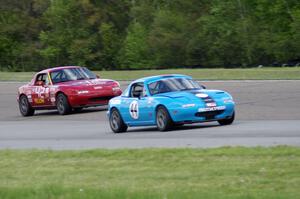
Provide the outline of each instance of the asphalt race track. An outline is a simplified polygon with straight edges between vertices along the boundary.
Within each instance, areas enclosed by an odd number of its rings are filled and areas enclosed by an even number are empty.
[[[81,112],[65,116],[61,116],[55,111],[37,111],[33,117],[22,117],[19,112],[16,100],[16,95],[17,87],[23,83],[4,82],[0,82],[0,148],[12,148],[16,149],[31,148],[56,149],[80,149],[103,148],[132,148],[155,147],[208,147],[231,146],[263,146],[286,145],[300,146],[300,81],[272,80],[274,81],[218,81],[202,82],[209,89],[219,89],[228,91],[232,94],[237,104],[236,114],[236,120],[233,125],[227,126],[219,126],[216,122],[188,125],[184,126],[172,131],[166,132],[158,132],[155,127],[129,128],[128,132],[120,134],[115,134],[111,132],[106,116],[106,107],[91,108],[85,109]],[[126,86],[127,82],[122,82],[122,88]]]

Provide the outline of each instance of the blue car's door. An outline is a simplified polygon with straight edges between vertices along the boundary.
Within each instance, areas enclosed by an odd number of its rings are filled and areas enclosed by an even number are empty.
[[[133,100],[134,99],[130,97],[126,97],[122,96],[120,108],[120,111],[123,119],[125,123],[131,122],[132,119],[131,116],[129,109],[129,107],[131,103]]]
[[[122,97],[121,110],[124,121],[130,126],[148,125],[151,124],[151,115],[152,117],[151,109],[149,106],[149,101],[148,97],[144,96],[144,92],[143,83],[136,83],[131,86],[131,89],[128,97]]]
[[[152,98],[144,96],[146,97],[142,97],[138,100],[139,112],[139,122],[140,122],[144,125],[149,125],[153,124],[153,109],[154,109],[151,103],[151,99]]]

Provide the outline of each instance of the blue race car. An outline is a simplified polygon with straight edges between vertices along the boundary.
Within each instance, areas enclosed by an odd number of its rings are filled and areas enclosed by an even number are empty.
[[[175,126],[191,123],[201,122],[218,121],[220,125],[229,125],[234,121],[235,111],[235,104],[231,95],[226,92],[218,90],[208,90],[197,82],[193,80],[190,76],[173,74],[175,75],[164,75],[147,77],[136,80],[129,85],[122,95],[111,99],[109,102],[108,111],[107,113],[112,131],[116,133],[127,131],[128,126],[132,127],[137,126],[147,126],[156,125],[159,131],[166,131]]]

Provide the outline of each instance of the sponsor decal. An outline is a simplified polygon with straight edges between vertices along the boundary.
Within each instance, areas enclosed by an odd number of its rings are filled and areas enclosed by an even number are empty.
[[[194,107],[196,105],[194,104],[185,104],[181,106],[184,108]]]
[[[149,97],[147,101],[147,104],[153,104],[151,103],[155,100],[153,99],[155,98]]]
[[[38,94],[38,98],[41,98],[43,93],[45,93],[45,90],[47,90],[43,87],[37,86],[39,87],[35,87],[33,90],[34,93]]]
[[[216,103],[214,102],[210,102],[212,103],[206,103],[207,108],[208,107],[212,107],[216,106]]]
[[[138,101],[135,100],[131,102],[129,108],[129,112],[132,118],[134,119],[138,119],[139,117],[139,112]]]
[[[113,86],[112,91],[115,92],[119,90],[121,90],[120,87],[114,87]]]
[[[224,106],[217,106],[219,107],[214,107],[200,108],[199,107],[198,112],[214,111],[223,110],[225,110],[226,107]]]
[[[114,105],[121,104],[121,100],[119,99],[112,99],[111,102],[111,104],[116,104]]]
[[[56,101],[55,97],[51,97],[50,101],[51,99],[51,102],[55,102]]]
[[[77,92],[79,94],[86,94],[90,92],[87,90],[82,90]]]
[[[34,102],[37,104],[41,104],[44,103],[44,99],[40,98],[36,98],[35,100],[34,98]]]
[[[51,89],[47,88],[45,90],[45,97],[47,97],[48,99],[49,95],[49,90]]]
[[[28,101],[32,103],[33,102],[31,94],[29,94],[28,96],[27,94]]]
[[[96,90],[104,88],[101,86],[95,86],[94,89]]]
[[[195,95],[198,97],[203,98],[207,98],[209,96],[207,94],[203,93],[199,93]]]
[[[100,84],[104,84],[107,82],[103,81],[99,80],[101,81],[98,80],[100,79],[93,79],[95,80],[90,80],[90,83],[94,85]]]
[[[93,80],[87,81],[88,86],[89,85],[102,85],[106,83],[105,81],[100,81],[96,79],[97,80]]]

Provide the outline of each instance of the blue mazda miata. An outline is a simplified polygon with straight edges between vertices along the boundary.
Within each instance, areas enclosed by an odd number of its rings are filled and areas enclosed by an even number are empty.
[[[229,125],[234,121],[235,111],[235,104],[231,95],[225,91],[217,90],[209,90],[194,80],[190,76],[174,74],[175,75],[163,75],[147,77],[133,81],[123,93],[122,95],[111,99],[109,103],[107,115],[108,115],[110,126],[113,132],[117,133],[126,131],[128,127],[139,126],[147,126],[156,125],[159,131],[166,131],[175,126],[191,123],[217,121],[222,125]]]

